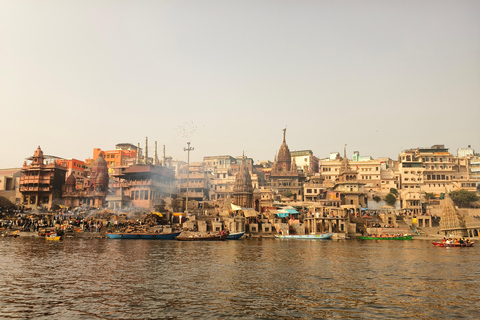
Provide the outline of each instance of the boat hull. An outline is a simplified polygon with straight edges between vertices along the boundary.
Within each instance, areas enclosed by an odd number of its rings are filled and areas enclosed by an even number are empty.
[[[181,241],[222,241],[227,239],[228,234],[223,234],[225,235],[204,236],[178,236],[174,239]]]
[[[282,239],[302,239],[319,240],[323,240],[330,239],[333,235],[333,233],[327,233],[323,234],[318,234],[298,235],[275,235],[275,238]]]
[[[366,237],[360,236],[359,239],[362,240],[412,240],[412,235],[408,235],[408,236],[387,237]]]
[[[246,232],[239,232],[237,233],[232,233],[228,235],[226,239],[229,240],[237,240],[241,238],[245,233]]]
[[[167,233],[163,234],[159,233],[107,233],[107,238],[112,239],[133,239],[154,240],[173,240],[182,232],[176,232],[174,233]]]
[[[455,244],[449,243],[449,244],[441,242],[432,242],[433,245],[439,247],[472,247],[474,244],[474,242],[467,243],[461,244]]]
[[[49,236],[51,237],[46,237],[46,240],[55,241],[59,241],[61,238],[61,236],[57,236],[53,237]]]

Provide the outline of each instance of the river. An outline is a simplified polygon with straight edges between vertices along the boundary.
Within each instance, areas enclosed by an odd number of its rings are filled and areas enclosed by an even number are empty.
[[[264,319],[477,319],[480,308],[480,248],[435,248],[427,241],[334,241],[257,239],[217,242],[191,242],[143,240],[70,239],[58,242],[35,238],[0,238],[0,318],[7,319]]]

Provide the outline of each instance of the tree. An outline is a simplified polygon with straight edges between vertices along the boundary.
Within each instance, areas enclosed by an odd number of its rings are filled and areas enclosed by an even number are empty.
[[[385,200],[386,204],[391,205],[389,206],[394,206],[396,202],[396,196],[391,193],[390,193],[386,195]]]
[[[427,201],[431,199],[434,199],[435,198],[435,194],[433,193],[425,193],[425,198]]]
[[[293,193],[289,191],[287,191],[283,194],[285,197],[289,197],[293,196]]]
[[[374,195],[373,200],[378,203],[379,201],[380,203],[381,199],[379,196],[375,196]]]
[[[394,188],[390,188],[390,194],[394,195],[396,198],[398,195],[398,190]]]
[[[450,192],[449,195],[450,197],[456,205],[460,207],[464,207],[468,205],[470,205],[471,202],[478,201],[479,198],[475,192],[468,191],[464,189],[460,189],[462,190],[454,191]]]

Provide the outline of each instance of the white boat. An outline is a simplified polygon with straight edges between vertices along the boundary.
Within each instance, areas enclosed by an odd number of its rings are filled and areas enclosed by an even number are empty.
[[[295,235],[275,235],[275,238],[284,239],[312,239],[319,240],[330,239],[333,235],[333,233],[325,233],[323,234],[315,234]]]

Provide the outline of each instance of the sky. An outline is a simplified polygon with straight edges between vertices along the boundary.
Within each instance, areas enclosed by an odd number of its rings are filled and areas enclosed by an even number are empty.
[[[287,127],[286,140],[290,150],[311,150],[319,158],[327,158],[331,152],[342,152],[346,144],[349,157],[356,150],[363,156],[397,158],[401,150],[443,144],[454,154],[469,145],[480,153],[480,1],[404,0],[400,1],[340,0],[333,1],[277,0],[102,1],[0,0],[0,117],[1,141],[0,168],[21,167],[25,158],[30,157],[39,145],[47,155],[84,160],[93,157],[93,147],[112,151],[117,143],[145,144],[145,137],[149,138],[149,155],[156,140],[160,151],[165,144],[166,155],[178,160],[187,160],[187,141],[194,149],[190,154],[190,162],[202,161],[204,156],[226,155],[239,156],[244,153],[256,161],[273,160],[283,141],[283,129]]]

